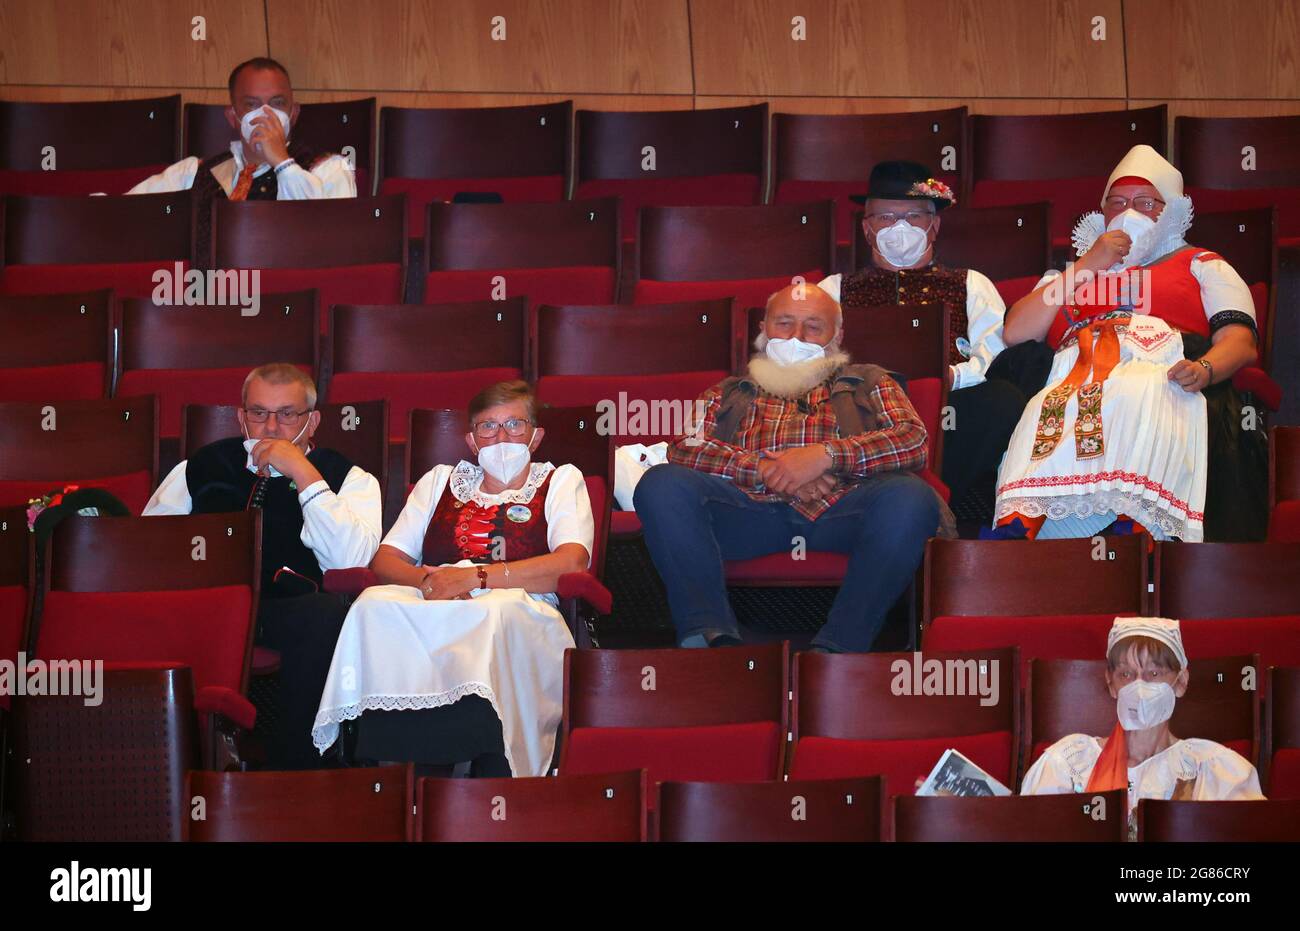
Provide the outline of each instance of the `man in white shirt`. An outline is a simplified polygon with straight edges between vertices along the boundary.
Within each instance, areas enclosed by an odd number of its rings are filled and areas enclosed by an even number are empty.
[[[145,507],[144,516],[238,511],[256,507],[262,510],[262,573],[257,642],[280,652],[281,716],[269,753],[271,768],[305,768],[321,765],[309,734],[347,607],[341,599],[318,591],[325,570],[367,566],[378,548],[383,514],[378,480],[333,450],[312,447],[311,440],[320,422],[314,383],[302,370],[285,362],[255,368],[246,378],[238,417],[244,436],[217,441],[198,450],[171,470]]]
[[[231,127],[241,133],[241,139],[230,142],[230,149],[202,160],[189,156],[134,186],[127,194],[141,194],[193,190],[196,225],[196,264],[205,268],[209,259],[211,210],[212,199],[249,200],[294,200],[356,196],[355,171],[342,155],[317,152],[290,137],[299,115],[287,70],[273,58],[257,57],[235,66],[228,81],[231,105],[224,113]]]
[[[1012,381],[987,375],[995,360],[1007,348],[1002,335],[1005,304],[989,277],[973,269],[948,268],[934,262],[934,245],[940,231],[940,212],[957,201],[950,189],[930,176],[924,166],[903,160],[878,163],[872,170],[866,196],[854,199],[865,203],[864,230],[870,250],[870,264],[849,275],[831,275],[819,284],[846,307],[879,305],[948,303],[952,311],[948,402],[954,410],[954,421],[944,438],[942,477],[957,504],[976,483],[985,480],[991,499],[992,477],[1028,398]]]

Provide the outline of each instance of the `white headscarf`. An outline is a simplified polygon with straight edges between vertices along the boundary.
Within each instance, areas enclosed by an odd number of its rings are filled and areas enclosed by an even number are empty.
[[[1111,173],[1101,199],[1103,205],[1114,183],[1121,178],[1130,176],[1146,179],[1156,188],[1165,203],[1164,209],[1152,228],[1133,242],[1123,267],[1141,264],[1168,254],[1186,245],[1185,235],[1193,220],[1193,207],[1191,199],[1183,194],[1183,181],[1181,173],[1149,145],[1142,144],[1132,147]],[[1077,255],[1083,256],[1107,228],[1103,214],[1097,210],[1082,217],[1073,230],[1072,241]]]
[[[1115,619],[1108,635],[1107,654],[1109,656],[1115,645],[1123,640],[1138,637],[1146,637],[1165,644],[1174,653],[1180,664],[1180,670],[1187,668],[1188,660],[1182,641],[1178,620],[1156,617],[1126,617]]]

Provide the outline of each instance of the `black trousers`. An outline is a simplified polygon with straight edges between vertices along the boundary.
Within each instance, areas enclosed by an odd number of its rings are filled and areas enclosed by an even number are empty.
[[[257,643],[280,652],[280,716],[268,743],[268,766],[272,769],[310,769],[327,765],[312,743],[311,732],[336,645],[348,608],[342,599],[324,592],[282,598],[264,598],[259,607]]]
[[[955,429],[944,433],[942,479],[951,491],[951,500],[955,503],[961,500],[977,481],[993,483],[990,473],[995,473],[1028,399],[1014,383],[998,379],[990,379],[978,385],[949,392],[948,403],[953,409]]]
[[[358,761],[388,762],[395,761],[442,765],[469,762],[475,763],[475,775],[504,777],[512,775],[505,757],[502,723],[489,702],[478,696],[467,696],[447,706],[429,709],[390,711],[364,711],[359,720],[355,756]]]

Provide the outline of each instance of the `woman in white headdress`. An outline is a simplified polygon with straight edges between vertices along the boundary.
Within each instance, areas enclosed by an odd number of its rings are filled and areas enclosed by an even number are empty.
[[[1131,522],[1158,539],[1204,540],[1210,442],[1205,390],[1213,385],[1220,400],[1228,395],[1233,374],[1256,359],[1255,311],[1249,288],[1219,254],[1189,245],[1184,238],[1192,219],[1191,199],[1183,195],[1182,175],[1148,145],[1133,147],[1108,179],[1100,212],[1083,217],[1073,233],[1078,259],[1061,272],[1048,271],[1034,290],[1008,310],[1004,332],[1007,345],[1043,339],[1057,352],[1045,387],[1029,402],[1008,446],[998,477],[994,529],[985,536],[1088,537],[1119,521]],[[1233,485],[1250,485],[1261,504],[1263,491],[1255,476],[1239,480],[1225,471],[1218,477]],[[1245,509],[1212,501],[1217,518],[1228,522]],[[1227,529],[1217,538],[1248,538],[1258,532],[1254,529]]]
[[[1108,637],[1106,686],[1116,702],[1117,722],[1107,738],[1073,733],[1052,744],[1030,768],[1021,785],[1021,795],[1087,793],[1126,789],[1130,815],[1140,799],[1217,800],[1263,800],[1256,770],[1250,762],[1236,752],[1212,740],[1176,737],[1169,728],[1176,701],[1187,692],[1188,663],[1177,621],[1163,618],[1116,618]]]

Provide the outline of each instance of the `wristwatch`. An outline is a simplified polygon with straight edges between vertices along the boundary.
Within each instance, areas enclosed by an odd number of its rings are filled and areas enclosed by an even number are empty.
[[[484,589],[488,589],[489,587],[486,567],[477,565],[476,570],[479,583],[479,588]]]
[[[1204,368],[1205,368],[1209,376],[1209,382],[1213,384],[1214,373],[1212,365],[1206,358],[1201,358],[1195,361]]]

